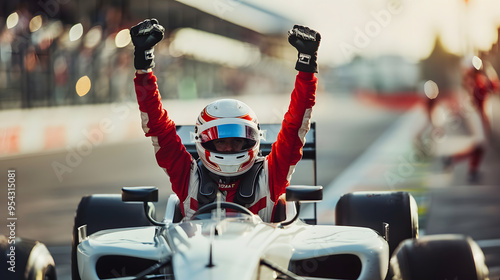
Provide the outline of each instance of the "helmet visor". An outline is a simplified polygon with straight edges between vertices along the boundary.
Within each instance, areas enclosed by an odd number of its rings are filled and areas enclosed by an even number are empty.
[[[218,139],[227,138],[242,138],[255,141],[259,140],[259,131],[249,126],[242,124],[223,124],[211,127],[205,130],[200,133],[201,143],[204,143]]]
[[[211,127],[201,132],[200,135],[201,144],[207,149],[211,151],[217,151],[216,147],[214,144],[216,140],[227,138],[233,138],[242,139],[244,143],[239,151],[247,150],[251,148],[258,142],[260,135],[258,130],[252,127],[242,124],[222,124],[215,126]]]

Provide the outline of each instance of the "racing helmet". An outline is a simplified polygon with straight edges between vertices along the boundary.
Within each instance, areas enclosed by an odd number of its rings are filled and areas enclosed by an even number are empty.
[[[203,164],[208,170],[217,175],[225,177],[232,177],[240,175],[249,170],[253,165],[259,152],[260,144],[260,140],[263,136],[259,126],[257,117],[253,110],[243,102],[233,99],[221,99],[208,104],[202,111],[198,117],[195,127],[195,132],[192,134],[198,154]],[[240,142],[239,150],[222,151],[216,147],[216,141],[227,138],[236,139]]]

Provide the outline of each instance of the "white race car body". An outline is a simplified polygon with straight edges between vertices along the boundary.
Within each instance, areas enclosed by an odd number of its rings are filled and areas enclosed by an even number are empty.
[[[389,251],[387,242],[373,230],[361,227],[308,225],[298,220],[284,227],[277,224],[270,224],[262,222],[259,217],[241,214],[215,219],[208,214],[208,219],[184,220],[178,223],[168,223],[165,227],[155,226],[107,230],[99,231],[85,238],[78,246],[77,254],[79,274],[82,280],[93,280],[109,278],[99,274],[103,266],[108,270],[113,270],[112,266],[98,261],[102,258],[108,256],[108,260],[115,256],[130,257],[136,260],[143,259],[150,260],[154,263],[169,262],[169,276],[162,279],[175,279],[180,280],[204,279],[233,280],[276,279],[280,270],[272,269],[262,263],[271,264],[309,279],[334,278],[340,268],[352,271],[350,275],[358,274],[357,279],[384,279],[389,265]],[[133,279],[134,277],[120,278],[126,271],[108,271],[107,276],[112,275],[114,279]],[[339,262],[347,267],[340,267],[334,263]],[[331,274],[325,276],[325,271],[331,270]],[[360,264],[349,265],[352,260]]]

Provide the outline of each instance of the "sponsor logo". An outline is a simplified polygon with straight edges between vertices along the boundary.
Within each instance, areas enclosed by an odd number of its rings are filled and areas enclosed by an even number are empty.
[[[299,55],[299,60],[297,60],[301,63],[309,65],[310,63],[311,57],[312,56],[307,54],[301,53]]]
[[[220,189],[232,189],[236,187],[237,185],[236,183],[228,184],[218,183],[219,190]]]
[[[148,60],[153,59],[154,57],[153,49],[149,49],[151,50],[146,50],[145,53],[145,59]]]

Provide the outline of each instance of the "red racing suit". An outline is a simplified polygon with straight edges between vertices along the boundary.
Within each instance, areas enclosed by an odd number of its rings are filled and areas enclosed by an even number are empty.
[[[315,94],[317,86],[317,79],[313,73],[299,72],[296,78],[295,87],[291,95],[291,101],[287,112],[284,117],[281,129],[269,155],[265,157],[263,169],[257,177],[256,197],[253,203],[248,206],[249,210],[258,215],[266,222],[272,221],[278,198],[282,195],[289,184],[296,165],[302,157],[302,148],[305,142],[305,135],[309,131],[312,107],[315,103]],[[182,203],[182,211],[184,216],[189,217],[198,209],[197,195],[200,181],[197,163],[186,150],[177,134],[174,122],[169,118],[167,111],[163,108],[155,74],[151,73],[137,74],[134,80],[136,93],[142,120],[142,126],[146,136],[151,137],[155,151],[156,159],[159,165],[169,176],[172,188]],[[223,199],[232,202],[237,189],[238,181],[233,186],[219,185],[219,189],[223,195]]]

